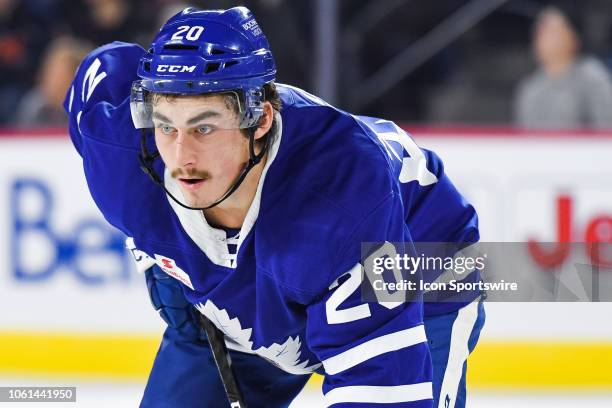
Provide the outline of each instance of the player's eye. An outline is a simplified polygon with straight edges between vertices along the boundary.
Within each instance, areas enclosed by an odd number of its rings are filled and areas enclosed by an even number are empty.
[[[162,134],[167,135],[168,135],[172,134],[174,129],[170,126],[165,124],[161,124],[163,125],[158,126]]]
[[[213,126],[207,125],[202,125],[197,128],[198,133],[205,135],[212,133],[213,129],[214,130]]]

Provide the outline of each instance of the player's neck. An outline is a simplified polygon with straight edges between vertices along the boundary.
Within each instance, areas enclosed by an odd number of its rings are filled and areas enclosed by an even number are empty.
[[[212,208],[203,211],[208,223],[217,226],[229,228],[240,228],[242,225],[255,196],[260,179],[267,160],[267,154],[259,164],[254,167],[248,174],[237,190],[233,194],[220,204]]]

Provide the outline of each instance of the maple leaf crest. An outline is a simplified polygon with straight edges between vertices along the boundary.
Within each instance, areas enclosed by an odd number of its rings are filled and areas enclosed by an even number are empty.
[[[321,365],[320,363],[308,366],[309,359],[300,363],[301,349],[301,341],[299,335],[293,337],[289,336],[285,342],[281,344],[275,343],[268,347],[262,346],[255,350],[253,348],[253,343],[251,340],[252,328],[242,328],[241,322],[237,317],[231,318],[225,309],[219,309],[211,300],[207,300],[205,304],[200,303],[195,305],[196,309],[205,316],[223,332],[227,338],[249,351],[258,355],[268,360],[285,371],[294,374],[308,374],[313,372]]]

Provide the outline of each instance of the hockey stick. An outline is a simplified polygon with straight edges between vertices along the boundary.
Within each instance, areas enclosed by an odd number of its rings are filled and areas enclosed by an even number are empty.
[[[238,385],[231,366],[232,362],[225,343],[223,332],[216,327],[209,319],[201,314],[201,323],[206,333],[213,355],[216,364],[231,407],[232,408],[246,408],[247,406]]]

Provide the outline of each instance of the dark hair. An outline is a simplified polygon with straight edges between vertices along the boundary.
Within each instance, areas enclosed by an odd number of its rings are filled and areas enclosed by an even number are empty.
[[[556,4],[550,3],[543,7],[539,12],[538,17],[539,17],[545,12],[553,11],[561,14],[569,26],[574,32],[578,39],[582,39],[584,32],[584,27],[580,10],[577,6],[567,3],[562,3]]]

